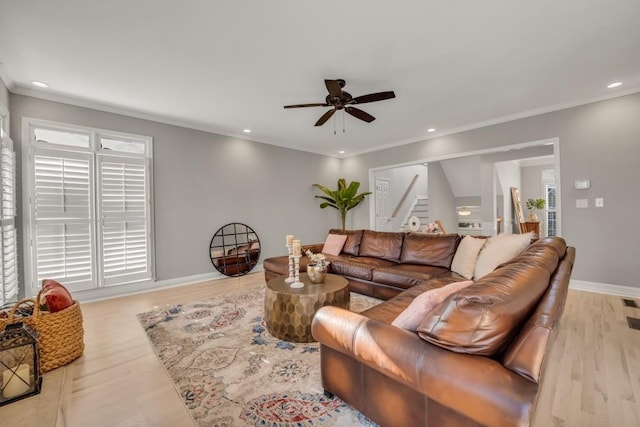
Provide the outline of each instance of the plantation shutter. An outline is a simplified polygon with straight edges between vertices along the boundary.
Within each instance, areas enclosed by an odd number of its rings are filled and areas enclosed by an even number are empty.
[[[55,279],[72,290],[82,290],[95,287],[94,255],[93,214],[92,204],[93,198],[93,169],[92,155],[88,153],[36,148],[34,153],[33,200],[34,240],[35,276],[38,284],[44,279]]]
[[[148,159],[123,157],[99,154],[98,159],[98,183],[100,198],[98,215],[99,219],[102,256],[102,267],[105,285],[118,284],[151,278],[150,252],[148,235],[150,216],[148,201]]]
[[[15,155],[12,141],[5,137],[3,138],[0,150],[0,305],[4,304],[8,301],[16,300],[18,292],[17,271],[17,256],[16,237],[15,218],[16,214],[15,199],[16,190],[15,187]]]

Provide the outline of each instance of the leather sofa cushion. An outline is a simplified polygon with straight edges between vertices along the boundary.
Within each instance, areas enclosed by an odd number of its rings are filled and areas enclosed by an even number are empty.
[[[358,256],[363,233],[363,230],[350,230],[330,229],[328,234],[335,234],[346,235],[348,236],[341,253],[354,256]]]
[[[426,291],[442,287],[454,282],[465,280],[463,277],[456,273],[448,271],[447,272],[422,283],[407,289],[403,291],[391,299],[384,302],[364,311],[361,315],[390,324],[417,296]]]
[[[373,272],[372,277],[372,281],[405,289],[418,285],[427,280],[445,273],[448,271],[446,268],[411,264],[402,264],[389,267],[376,268]]]
[[[372,277],[372,271],[377,268],[394,265],[394,263],[386,260],[376,258],[362,257],[338,256],[340,257],[326,257],[330,262],[330,273],[371,281]]]
[[[528,256],[517,262],[507,264],[478,280],[475,284],[463,290],[431,311],[417,330],[420,337],[429,342],[456,352],[485,355],[493,355],[504,349],[521,324],[531,312],[547,289],[551,274],[556,268],[559,258],[555,249],[550,245],[538,245],[544,248],[540,253],[533,245],[525,251]],[[554,254],[545,266],[535,260],[540,257],[548,257],[550,252]]]
[[[388,232],[379,232],[368,230],[363,230],[362,239],[360,246],[359,256],[378,258],[397,262],[400,258],[404,237],[404,233]]]
[[[288,256],[279,256],[265,259],[263,263],[264,270],[274,273],[278,275],[287,275],[287,277],[289,273],[288,266]],[[300,272],[306,272],[306,267],[308,263],[308,257],[304,256],[300,258]]]
[[[419,233],[408,233],[405,237],[402,247],[400,262],[405,263],[443,267],[449,269],[458,246],[460,242],[460,236],[455,234],[440,236],[431,236]]]

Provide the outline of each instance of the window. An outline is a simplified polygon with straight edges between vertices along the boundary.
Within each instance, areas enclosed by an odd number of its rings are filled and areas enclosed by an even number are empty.
[[[544,189],[545,201],[545,215],[546,219],[545,224],[545,230],[546,236],[557,236],[557,222],[556,199],[556,187],[555,170],[542,170],[542,181]]]
[[[17,297],[18,292],[17,271],[17,256],[16,237],[15,218],[16,214],[15,199],[15,154],[13,150],[13,143],[4,132],[2,132],[0,152],[0,306],[9,301],[14,301]]]
[[[24,241],[28,254],[25,258],[25,279],[34,291],[43,279],[56,279],[72,290],[83,290],[152,279],[151,186],[151,138],[27,119],[29,156],[25,160],[25,170],[28,175],[25,187],[25,211],[29,214],[28,239]]]

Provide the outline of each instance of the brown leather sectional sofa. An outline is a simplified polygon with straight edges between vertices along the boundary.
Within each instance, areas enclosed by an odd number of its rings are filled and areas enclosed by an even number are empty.
[[[420,293],[465,279],[449,270],[460,237],[455,235],[438,237],[400,233],[379,233],[366,230],[351,232],[340,257],[331,257],[331,272],[347,276],[353,290],[385,299],[381,304],[359,314],[335,307],[323,307],[314,317],[312,331],[321,348],[322,383],[326,392],[337,396],[382,426],[528,426],[531,421],[544,362],[565,304],[575,251],[560,238],[544,238],[533,243],[519,255],[449,298],[429,312],[415,332],[394,327],[390,324]],[[285,273],[278,258],[264,261],[266,278]]]

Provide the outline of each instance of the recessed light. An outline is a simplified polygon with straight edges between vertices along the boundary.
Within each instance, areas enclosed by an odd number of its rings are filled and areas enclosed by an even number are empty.
[[[430,128],[426,131],[429,132],[433,132],[437,129],[433,128]]]
[[[251,130],[249,129],[244,129],[243,132],[246,133],[251,133]]]
[[[37,81],[32,81],[31,84],[37,87],[44,88],[48,88],[49,86],[49,85],[43,82]]]
[[[606,87],[610,89],[619,87],[620,86],[624,83],[621,82],[615,82],[610,84]]]
[[[339,154],[343,154],[346,152],[344,150],[340,150],[339,153]]]

